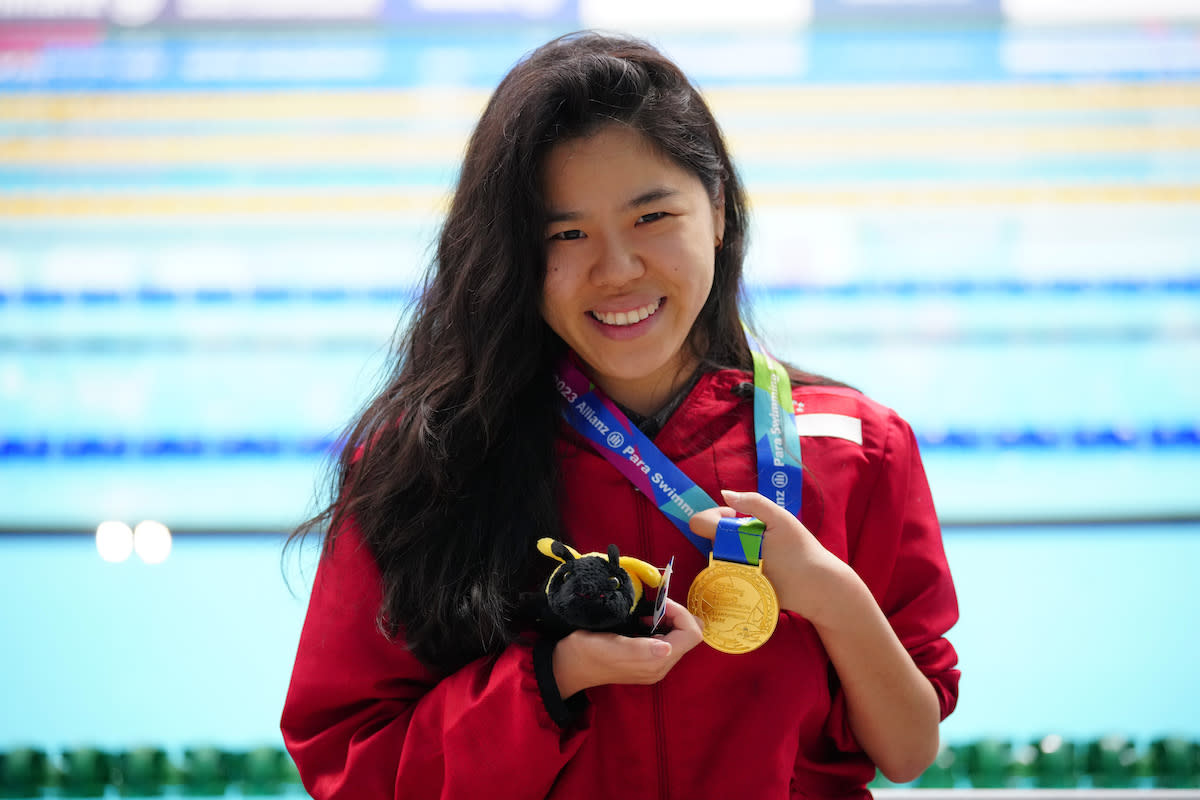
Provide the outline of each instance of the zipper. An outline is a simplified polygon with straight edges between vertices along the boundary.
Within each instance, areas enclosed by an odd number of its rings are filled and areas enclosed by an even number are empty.
[[[669,800],[668,770],[666,756],[666,738],[665,701],[661,684],[657,683],[650,687],[654,722],[655,740],[655,762],[658,767],[659,800]],[[654,564],[651,548],[649,514],[650,499],[634,487],[636,513],[641,553],[638,556]]]
[[[656,739],[656,752],[659,776],[660,800],[669,800],[670,795],[668,781],[668,769],[665,754],[666,735],[665,726],[665,714],[663,692],[660,684],[653,684],[652,693]]]

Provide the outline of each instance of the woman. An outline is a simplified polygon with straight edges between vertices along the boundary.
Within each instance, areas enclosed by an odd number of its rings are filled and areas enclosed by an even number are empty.
[[[895,414],[848,388],[790,371],[803,465],[800,519],[762,494],[756,451],[754,361],[738,306],[747,221],[741,186],[709,109],[678,68],[646,43],[581,33],[550,42],[516,65],[496,89],[470,141],[433,267],[391,382],[354,425],[340,463],[338,500],[315,522],[329,525],[282,721],[285,740],[314,798],[356,798],[859,797],[878,767],[894,781],[911,780],[931,763],[938,745],[937,726],[957,701],[956,656],[943,635],[958,615],[932,502],[911,431]],[[555,643],[514,623],[518,595],[544,580],[552,565],[534,545],[548,535],[589,553],[616,543],[622,553],[674,569],[660,634],[641,639],[579,630]],[[763,520],[763,569],[779,598],[773,633],[755,649],[735,656],[702,642],[701,624],[681,602],[710,560],[705,550],[722,517],[739,513]],[[587,377],[700,492],[725,502],[675,525],[587,433],[559,392],[572,369]]]

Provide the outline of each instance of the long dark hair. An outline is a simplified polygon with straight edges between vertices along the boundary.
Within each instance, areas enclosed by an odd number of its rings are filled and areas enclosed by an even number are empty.
[[[740,296],[747,221],[743,190],[714,118],[698,91],[672,61],[641,40],[586,32],[557,38],[523,58],[497,86],[470,139],[452,202],[423,291],[404,335],[399,337],[394,368],[382,390],[349,429],[333,475],[336,499],[295,534],[327,527],[326,551],[350,519],[357,525],[383,576],[380,627],[390,635],[402,634],[408,647],[426,663],[448,672],[481,655],[501,649],[513,639],[510,611],[535,562],[535,541],[542,536],[561,538],[554,443],[560,415],[550,372],[565,347],[538,313],[545,269],[541,168],[548,150],[565,139],[588,136],[607,124],[622,124],[642,133],[668,156],[698,177],[715,203],[724,191],[724,241],[716,256],[714,284],[688,342],[705,364],[749,368],[752,362],[741,325]]]

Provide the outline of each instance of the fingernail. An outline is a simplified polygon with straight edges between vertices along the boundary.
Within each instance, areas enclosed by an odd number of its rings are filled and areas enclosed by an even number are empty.
[[[671,645],[667,642],[658,640],[651,643],[651,652],[654,657],[664,657],[669,655],[671,651]]]
[[[732,490],[724,489],[720,491],[725,498],[732,497],[737,498],[741,493]]]

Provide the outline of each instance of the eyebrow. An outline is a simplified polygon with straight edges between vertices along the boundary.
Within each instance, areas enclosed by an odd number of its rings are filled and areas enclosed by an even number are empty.
[[[678,194],[678,190],[663,186],[659,186],[650,189],[637,196],[626,203],[623,210],[632,210]],[[576,220],[584,216],[578,211],[557,211],[552,209],[547,212],[546,223],[550,224]]]

